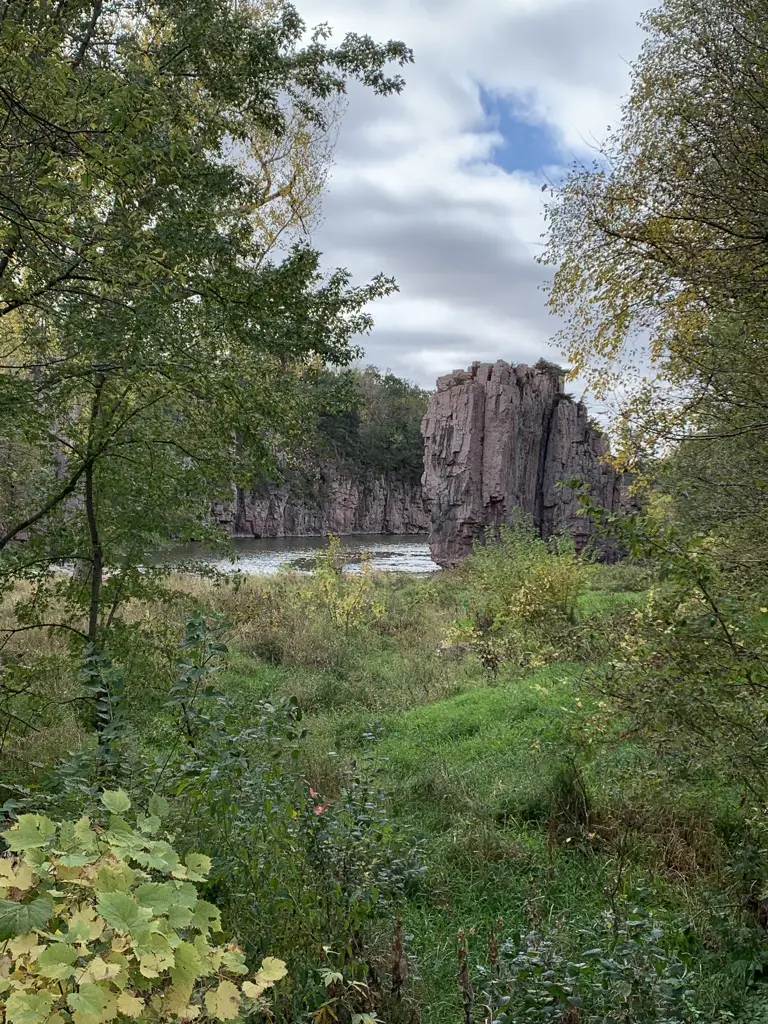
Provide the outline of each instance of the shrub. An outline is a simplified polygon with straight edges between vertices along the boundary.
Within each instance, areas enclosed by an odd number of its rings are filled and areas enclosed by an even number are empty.
[[[529,520],[519,517],[509,526],[501,527],[496,537],[488,536],[484,545],[478,545],[463,569],[468,586],[468,616],[453,625],[446,636],[444,646],[461,646],[476,653],[487,667],[495,670],[502,661],[513,661],[522,667],[537,667],[570,654],[576,637],[577,601],[587,582],[589,568],[577,557],[572,540],[554,537],[547,543],[537,536]]]
[[[372,640],[371,628],[384,615],[386,587],[380,584],[370,569],[369,559],[363,553],[360,573],[346,572],[344,568],[350,558],[337,537],[329,536],[328,548],[317,552],[312,576],[284,572],[266,580],[250,580],[241,589],[235,602],[230,601],[228,609],[236,625],[238,644],[248,653],[273,663],[337,671],[343,670],[357,642]]]
[[[182,861],[166,839],[157,838],[168,803],[156,796],[150,803],[150,814],[137,817],[134,828],[124,816],[132,804],[124,791],[103,792],[101,802],[109,813],[104,823],[87,819],[59,823],[39,814],[25,814],[2,836],[10,853],[0,860],[0,993],[5,999],[4,1019],[10,1024],[99,1024],[117,1019],[230,1020],[266,1009],[264,994],[287,973],[283,961],[268,957],[251,977],[241,950],[234,943],[214,944],[211,936],[221,932],[219,910],[198,896],[195,883],[204,882],[212,864],[208,857],[189,852]]]
[[[534,932],[501,941],[492,933],[487,965],[479,968],[475,986],[482,994],[482,1000],[491,1011],[494,1024],[558,1021],[591,1024],[679,1024],[704,1019],[694,1004],[695,993],[690,984],[689,966],[684,956],[668,953],[663,944],[664,930],[653,920],[640,915],[622,923],[610,919],[582,934],[582,947],[572,956],[559,947],[559,933]]]

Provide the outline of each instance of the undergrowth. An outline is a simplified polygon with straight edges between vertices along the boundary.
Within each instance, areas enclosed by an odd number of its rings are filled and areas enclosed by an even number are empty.
[[[767,917],[764,828],[755,807],[735,777],[723,781],[710,758],[673,756],[662,733],[637,728],[633,705],[608,692],[618,653],[642,642],[650,585],[656,602],[670,592],[644,564],[595,565],[577,557],[570,545],[538,542],[520,524],[458,569],[428,578],[341,572],[344,554],[332,543],[312,577],[283,574],[215,582],[177,577],[171,601],[133,608],[128,619],[149,625],[150,642],[138,655],[116,643],[110,663],[124,682],[120,784],[141,804],[155,791],[167,796],[179,848],[204,850],[214,861],[205,894],[220,907],[226,927],[252,960],[275,953],[285,959],[289,975],[275,996],[276,1020],[326,1022],[370,1017],[388,1021],[642,1021],[745,1020],[760,994]],[[106,763],[82,715],[82,681],[64,672],[60,689],[20,665],[67,665],[64,640],[19,634],[4,657],[16,666],[8,679],[36,678],[13,706],[20,718],[36,712],[37,733],[6,721],[4,792],[7,816],[33,805],[72,812],[97,802]],[[74,755],[57,759],[66,741]]]

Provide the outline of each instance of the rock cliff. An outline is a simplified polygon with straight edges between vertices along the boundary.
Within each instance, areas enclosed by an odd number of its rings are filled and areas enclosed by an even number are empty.
[[[321,464],[314,471],[301,473],[280,484],[265,484],[248,491],[236,487],[232,502],[214,505],[214,517],[235,537],[267,538],[321,536],[330,532],[339,535],[364,534],[427,534],[430,521],[425,508],[419,483],[410,483],[394,474],[358,477],[336,464]]]
[[[558,488],[557,483],[577,477],[588,485],[593,500],[611,510],[624,501],[624,488],[618,474],[602,459],[608,450],[605,435],[589,422],[587,409],[563,393],[563,376],[543,362],[531,367],[499,361],[494,364],[474,363],[469,371],[458,370],[439,379],[422,424],[425,447],[424,497],[431,519],[429,542],[433,560],[444,566],[455,565],[470,553],[473,542],[491,528],[505,524],[516,509],[530,515],[544,538],[562,529],[570,530],[580,548],[589,538],[591,523],[578,513],[578,498],[573,490]]]

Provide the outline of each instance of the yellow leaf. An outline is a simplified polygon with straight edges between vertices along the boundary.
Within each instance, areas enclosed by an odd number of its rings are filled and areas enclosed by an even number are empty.
[[[127,892],[133,883],[137,873],[126,864],[111,857],[102,861],[93,883],[93,887],[99,892],[107,893],[118,892]]]
[[[263,983],[272,984],[283,979],[288,973],[286,964],[282,960],[272,957],[267,957],[262,960],[262,963],[256,977]]]
[[[139,1017],[146,1007],[144,1001],[140,998],[133,996],[126,992],[121,994],[118,999],[118,1009],[121,1014],[134,1018]]]
[[[66,867],[61,864],[57,865],[56,874],[59,881],[91,888],[93,887],[93,875],[92,866],[84,867]]]
[[[196,1018],[200,1016],[201,1010],[199,1006],[192,1005],[190,1004],[183,1008],[183,1010],[179,1010],[176,1015],[180,1021],[186,1022],[195,1020]]]
[[[287,967],[283,961],[273,957],[266,957],[262,962],[261,967],[254,977],[254,982],[246,981],[242,984],[242,991],[248,998],[257,999],[270,987],[287,976]]]
[[[191,994],[192,986],[173,985],[164,993],[163,1010],[163,1015],[167,1015],[173,1017],[181,1017],[186,1012]]]
[[[121,966],[116,963],[108,963],[99,956],[95,956],[87,965],[78,983],[95,982],[114,979],[121,972]]]
[[[205,996],[206,1007],[210,1015],[221,1021],[234,1019],[238,1017],[241,999],[239,991],[233,983],[223,979],[215,990],[208,991]]]
[[[14,960],[19,960],[25,957],[31,959],[38,957],[45,947],[38,945],[38,939],[36,934],[29,933],[10,940],[7,944],[7,948]]]
[[[168,951],[162,950],[147,954],[141,957],[139,963],[139,968],[140,972],[144,977],[151,978],[159,977],[160,973],[173,967],[175,963],[173,953],[169,949]]]
[[[83,905],[74,912],[69,920],[70,929],[78,925],[83,925],[87,929],[90,940],[98,939],[101,935],[107,923],[96,913],[95,909],[87,905]]]
[[[247,998],[254,999],[258,999],[269,986],[268,984],[255,984],[249,981],[242,982],[242,992]]]
[[[18,861],[0,857],[0,887],[7,888],[14,888],[26,892],[31,886],[36,875],[30,865],[22,861]]]

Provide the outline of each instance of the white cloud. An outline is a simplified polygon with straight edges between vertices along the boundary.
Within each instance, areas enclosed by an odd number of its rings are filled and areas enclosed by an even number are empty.
[[[381,271],[396,278],[401,292],[373,306],[376,329],[364,342],[367,360],[431,387],[437,375],[479,359],[534,361],[540,356],[559,357],[548,342],[558,326],[548,317],[541,285],[547,275],[535,262],[543,229],[541,178],[494,163],[494,148],[503,141],[483,111],[480,88],[496,97],[508,97],[525,118],[546,125],[560,152],[555,155],[564,165],[589,154],[589,147],[614,121],[629,79],[627,62],[637,55],[642,36],[635,23],[649,0],[378,0],[295,0],[309,27],[327,20],[338,42],[346,31],[371,34],[375,39],[399,38],[414,49],[416,62],[404,70],[407,86],[401,95],[381,99],[358,87],[351,89],[324,208],[325,220],[314,239],[329,266],[347,266],[360,282]]]

